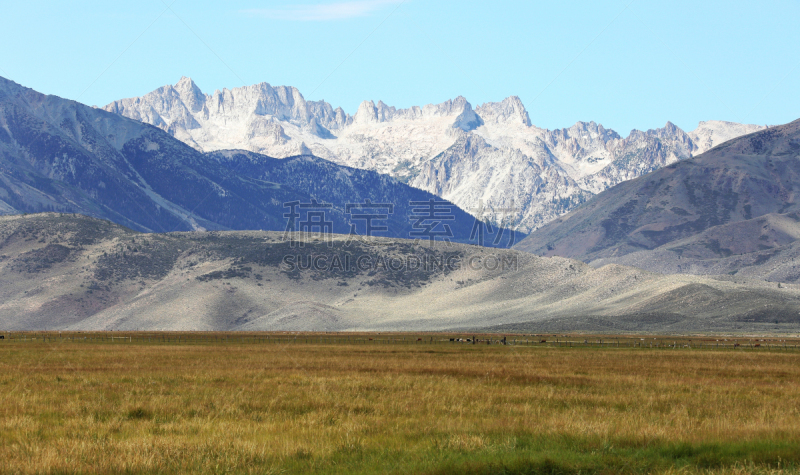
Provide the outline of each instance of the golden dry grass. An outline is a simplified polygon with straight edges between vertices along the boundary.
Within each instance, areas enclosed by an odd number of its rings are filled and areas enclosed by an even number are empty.
[[[0,343],[0,471],[12,473],[301,473],[798,473],[800,457],[800,352],[781,351],[549,348],[438,344],[369,344],[353,345],[264,343],[182,344],[39,342]]]

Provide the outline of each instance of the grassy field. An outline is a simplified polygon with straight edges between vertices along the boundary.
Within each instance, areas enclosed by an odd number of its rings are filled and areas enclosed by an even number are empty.
[[[543,473],[800,473],[800,351],[772,347],[714,349],[709,339],[704,349],[615,346],[499,345],[451,344],[446,336],[366,336],[331,342],[332,335],[282,336],[233,335],[197,336],[133,335],[127,343],[121,334],[89,334],[45,340],[31,333],[21,340],[0,339],[0,472],[15,473]]]

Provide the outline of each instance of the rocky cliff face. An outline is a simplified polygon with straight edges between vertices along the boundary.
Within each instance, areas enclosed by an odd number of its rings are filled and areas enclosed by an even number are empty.
[[[534,230],[607,188],[700,153],[727,140],[762,129],[764,127],[716,121],[702,122],[698,129],[688,134],[669,122],[661,130],[633,131],[625,138],[595,122],[579,122],[567,129],[547,130],[532,125],[526,108],[515,95],[501,102],[483,104],[474,109],[463,96],[437,105],[397,109],[380,102],[364,101],[353,116],[325,102],[306,101],[297,89],[263,84],[203,94],[189,78],[183,78],[174,86],[165,86],[142,97],[115,101],[104,109],[157,126],[200,151],[243,149],[279,158],[309,153],[340,164],[384,173],[456,203],[463,209],[480,210],[480,218],[496,223],[506,220],[523,232]],[[499,210],[514,210],[510,218]]]

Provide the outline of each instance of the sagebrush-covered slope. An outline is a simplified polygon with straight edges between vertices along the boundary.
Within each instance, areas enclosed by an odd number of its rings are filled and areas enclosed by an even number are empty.
[[[348,243],[346,236],[335,236],[330,245],[319,235],[304,236],[302,248],[283,240],[281,233],[244,231],[144,234],[94,218],[50,213],[0,218],[0,329],[303,330],[443,330],[516,325],[520,328],[556,330],[684,332],[689,331],[792,331],[800,321],[800,291],[797,285],[780,287],[755,280],[730,281],[692,276],[665,276],[615,264],[596,269],[577,261],[558,257],[548,258],[511,250],[496,250],[460,244],[432,247],[408,240],[380,238]]]

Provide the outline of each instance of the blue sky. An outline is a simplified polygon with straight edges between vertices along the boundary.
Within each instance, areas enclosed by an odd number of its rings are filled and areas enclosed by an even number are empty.
[[[32,88],[92,105],[103,105],[115,99],[140,95],[166,84],[174,84],[182,75],[191,76],[205,92],[261,82],[297,87],[308,100],[324,99],[352,114],[362,100],[371,99],[399,107],[437,103],[463,94],[473,105],[519,95],[536,125],[549,128],[567,127],[579,120],[594,120],[625,135],[633,128],[659,128],[668,120],[689,131],[701,120],[715,119],[762,124],[786,123],[800,117],[800,1],[708,2],[647,0],[538,2],[421,0],[267,1],[139,0],[135,2],[82,1],[62,2],[33,0],[5,3],[0,21],[0,75]]]

